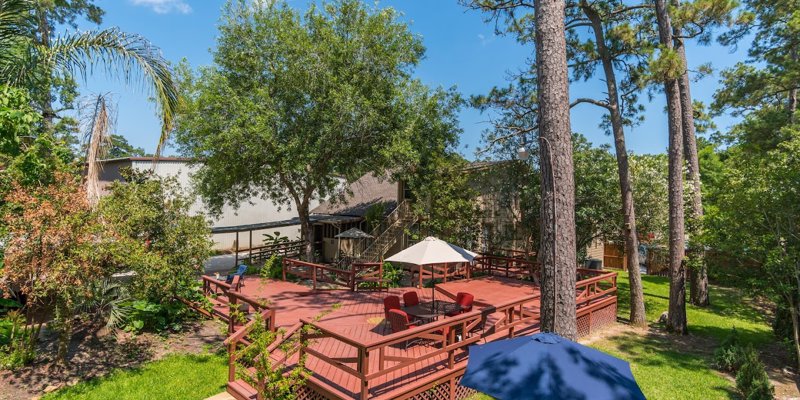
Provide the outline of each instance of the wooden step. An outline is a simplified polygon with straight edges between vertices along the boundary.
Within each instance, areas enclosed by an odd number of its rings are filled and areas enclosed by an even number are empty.
[[[238,379],[232,382],[228,382],[227,387],[227,392],[231,395],[238,400],[257,400],[257,391],[244,381],[240,379]]]

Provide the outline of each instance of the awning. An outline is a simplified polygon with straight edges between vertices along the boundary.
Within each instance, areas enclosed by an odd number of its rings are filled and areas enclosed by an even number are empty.
[[[352,228],[345,231],[334,236],[334,238],[359,239],[373,238],[373,236],[357,228]]]

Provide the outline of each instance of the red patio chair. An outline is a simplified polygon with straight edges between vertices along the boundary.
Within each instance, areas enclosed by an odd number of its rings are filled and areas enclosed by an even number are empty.
[[[395,295],[391,295],[384,298],[383,303],[384,301],[384,308],[385,316],[386,320],[390,320],[389,313],[390,310],[401,310],[400,298]]]
[[[446,313],[447,316],[455,316],[464,313],[471,312],[473,307],[474,297],[472,294],[467,293],[463,292],[458,292],[456,299],[456,303],[459,307],[458,309]]]
[[[393,333],[401,332],[419,326],[419,322],[411,322],[407,313],[398,309],[391,309],[387,311],[387,320],[389,321],[391,329]],[[417,338],[408,340],[404,344],[404,348],[407,349],[412,344],[419,342],[421,339]]]
[[[413,291],[408,291],[410,292],[406,292],[403,294],[403,298],[404,306],[406,307],[410,307],[418,305],[420,303],[419,298],[417,292]]]

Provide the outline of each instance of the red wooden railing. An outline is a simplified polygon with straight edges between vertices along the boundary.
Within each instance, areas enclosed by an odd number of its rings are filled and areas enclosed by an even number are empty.
[[[312,289],[318,289],[318,283],[326,283],[348,289],[353,290],[354,278],[354,273],[353,269],[347,270],[321,264],[317,264],[290,258],[284,258],[282,265],[282,277],[285,282],[288,275],[293,275],[300,278],[312,280]]]
[[[475,258],[473,271],[477,271],[487,275],[498,276],[527,280],[534,280],[538,279],[539,269],[538,264],[521,258],[490,255],[484,255]]]
[[[336,357],[325,353],[325,349],[318,349],[308,346],[301,349],[303,353],[354,377],[361,382],[359,397],[364,400],[370,397],[370,389],[377,382],[386,380],[387,375],[399,370],[423,364],[428,368],[439,366],[449,370],[456,368],[456,361],[466,356],[466,348],[470,345],[496,334],[504,334],[504,337],[513,337],[516,330],[536,325],[539,320],[539,295],[533,295],[497,306],[446,318],[405,331],[394,333],[366,343],[358,341],[327,328],[322,324],[309,320],[302,320],[303,324],[312,328],[317,334],[305,337],[313,344],[314,340],[325,339],[333,340],[339,343],[325,343],[325,348],[339,348],[346,346],[354,349],[355,357]],[[420,346],[425,352],[412,357],[393,354],[390,348],[396,345],[419,340],[427,341],[431,346]],[[492,324],[486,319],[495,312],[503,316]],[[376,358],[378,363],[370,362]]]
[[[536,294],[502,304],[447,318],[415,328],[391,334],[369,342],[362,342],[327,328],[316,321],[302,320],[303,326],[310,326],[317,334],[306,337],[311,346],[302,348],[301,352],[337,369],[361,382],[357,397],[364,399],[377,396],[371,390],[377,382],[386,382],[389,374],[404,369],[415,370],[418,365],[433,370],[442,369],[454,371],[464,366],[456,362],[467,356],[466,347],[482,340],[495,340],[506,337],[512,337],[521,330],[535,329],[540,321],[540,295]],[[616,301],[616,272],[578,270],[583,279],[576,283],[576,296],[579,317],[588,314],[591,322],[591,313]],[[417,353],[413,356],[390,354],[389,348],[395,345],[420,340],[426,341],[432,345],[417,347],[425,351],[421,354]],[[354,357],[338,357],[326,353],[326,349],[340,348],[353,348]],[[392,398],[394,391],[402,391],[408,388],[392,388],[382,384],[380,398]],[[312,344],[321,339],[328,339],[323,348],[315,348]],[[421,377],[415,380],[414,387],[424,383],[425,378]],[[500,317],[490,323],[488,317],[492,315]]]

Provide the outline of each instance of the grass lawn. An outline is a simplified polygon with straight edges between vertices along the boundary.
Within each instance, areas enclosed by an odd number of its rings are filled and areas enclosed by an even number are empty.
[[[94,400],[108,399],[127,400],[153,400],[160,399],[178,400],[182,399],[191,400],[203,399],[223,391],[227,382],[227,358],[221,355],[189,355],[182,354],[168,356],[161,360],[148,363],[138,368],[127,370],[118,370],[104,377],[81,383],[44,396],[42,400],[67,400],[71,399]]]
[[[734,383],[709,367],[711,356],[716,345],[730,333],[732,327],[736,327],[742,340],[758,346],[774,340],[765,311],[757,307],[755,302],[737,289],[711,286],[711,305],[706,308],[696,307],[687,303],[687,316],[690,333],[689,338],[665,334],[657,330],[638,333],[627,332],[592,343],[591,346],[630,362],[635,377],[648,399],[719,399],[736,398]],[[665,277],[643,276],[644,291],[648,323],[655,324],[662,312],[668,310],[669,279]],[[618,282],[619,291],[618,316],[627,319],[629,315],[629,289],[627,273],[621,271]]]
[[[753,299],[746,296],[738,289],[722,287],[711,285],[710,290],[710,306],[705,308],[697,307],[687,303],[687,317],[690,334],[722,341],[730,332],[731,328],[735,326],[742,339],[757,346],[775,340],[769,325],[767,312],[758,307]],[[644,296],[648,322],[655,323],[663,312],[668,310],[669,288],[669,281],[668,277],[648,276],[643,276]],[[628,276],[626,272],[620,272],[618,279],[618,315],[622,318],[627,319],[629,315],[629,291]]]
[[[690,336],[682,337],[663,333],[659,327],[648,330],[627,330],[591,342],[589,346],[628,361],[637,380],[648,400],[693,399],[724,399],[739,398],[732,381],[709,367],[714,348],[735,326],[743,340],[758,346],[775,340],[768,322],[766,313],[755,305],[754,301],[736,289],[711,286],[711,307],[700,308],[687,304],[687,314]],[[654,327],[661,313],[668,309],[669,281],[667,277],[643,276],[643,282],[648,321]],[[626,320],[629,315],[629,289],[627,272],[620,272],[618,280],[619,295],[618,316]],[[478,395],[469,400],[484,400],[490,397]]]

